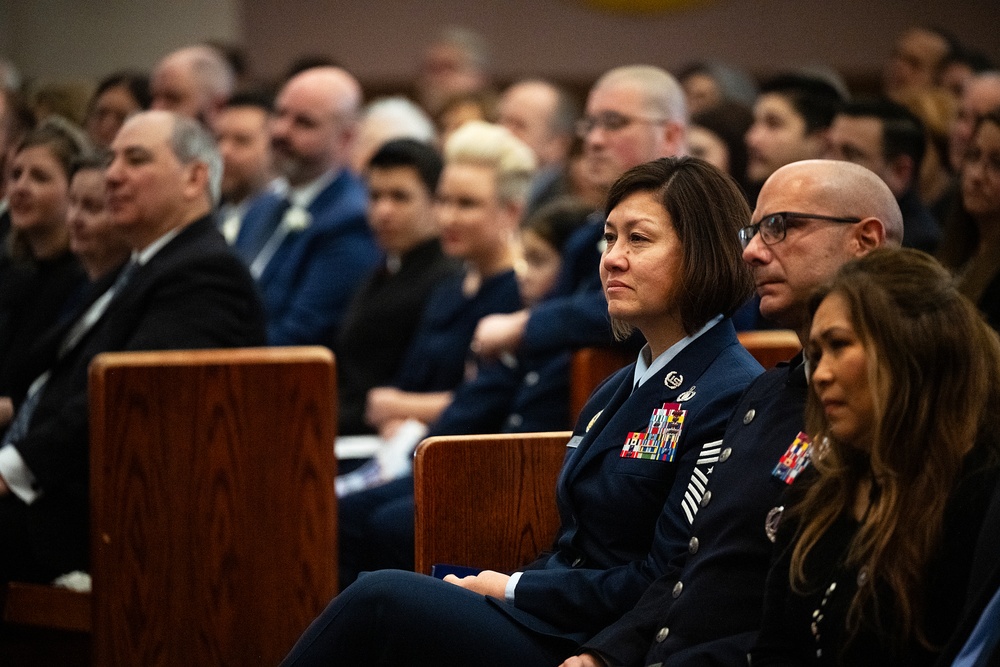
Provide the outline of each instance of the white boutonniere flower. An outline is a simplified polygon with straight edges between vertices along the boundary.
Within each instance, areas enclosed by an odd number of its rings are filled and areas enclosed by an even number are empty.
[[[304,231],[311,223],[311,214],[305,209],[299,206],[292,206],[286,212],[282,220],[282,224],[289,233]]]

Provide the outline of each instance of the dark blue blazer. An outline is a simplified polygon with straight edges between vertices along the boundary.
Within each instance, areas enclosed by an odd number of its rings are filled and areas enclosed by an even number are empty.
[[[634,364],[618,372],[597,388],[580,415],[557,485],[557,500],[562,522],[552,553],[542,557],[526,569],[516,587],[514,604],[493,601],[515,619],[535,630],[584,641],[631,609],[648,585],[668,568],[671,561],[686,552],[691,521],[700,504],[705,483],[717,457],[725,425],[744,388],[763,370],[737,340],[731,321],[724,320],[699,337],[639,388],[633,390]],[[621,457],[629,433],[646,431],[654,410],[677,401],[686,412],[674,462]]]
[[[507,270],[484,279],[475,295],[467,296],[462,293],[463,275],[456,275],[443,280],[430,296],[415,335],[409,346],[393,385],[405,391],[422,392],[449,391],[454,389],[464,380],[466,361],[469,355],[469,348],[475,328],[480,319],[489,314],[514,312],[522,306],[513,270]]]
[[[456,435],[482,433],[521,433],[570,429],[569,402],[569,371],[571,352],[526,358],[519,356],[512,364],[496,361],[481,364],[476,377],[458,386],[452,401],[436,422],[430,426],[428,435]]]
[[[769,512],[778,504],[788,484],[772,475],[776,464],[803,428],[803,409],[808,389],[800,354],[789,364],[782,364],[753,381],[728,422],[719,458],[710,477],[711,502],[700,510],[693,524],[685,558],[680,559],[648,588],[635,608],[584,646],[601,654],[612,664],[641,665],[661,662],[665,665],[700,664],[743,664],[757,632],[773,545],[764,528]],[[672,594],[679,581],[683,588],[679,597]]]
[[[268,342],[273,345],[327,344],[334,339],[354,292],[378,261],[378,251],[366,221],[366,190],[361,180],[349,171],[344,170],[321,192],[307,209],[313,218],[306,229],[289,233],[256,281],[268,316]],[[273,193],[265,193],[256,199],[246,212],[234,248],[249,266],[272,233],[277,219],[284,211],[285,199]]]

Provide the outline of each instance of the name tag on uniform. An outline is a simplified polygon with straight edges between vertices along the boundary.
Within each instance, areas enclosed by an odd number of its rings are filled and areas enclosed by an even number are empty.
[[[800,432],[781,458],[772,473],[773,476],[789,485],[793,483],[798,475],[807,467],[811,457],[811,439],[806,433]]]
[[[676,455],[676,449],[683,427],[687,411],[680,408],[680,403],[664,403],[662,407],[654,410],[646,431],[642,432],[630,432],[620,453],[621,458],[634,458],[672,462]]]
[[[584,436],[574,436],[570,438],[567,444],[567,448],[577,448],[582,440]]]

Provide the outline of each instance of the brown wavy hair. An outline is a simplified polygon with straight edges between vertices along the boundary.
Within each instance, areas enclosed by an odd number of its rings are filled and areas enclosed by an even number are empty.
[[[871,505],[846,551],[846,566],[867,569],[869,574],[852,601],[847,620],[850,634],[857,632],[863,616],[888,633],[898,646],[914,641],[930,646],[922,628],[925,569],[940,541],[945,507],[964,460],[978,439],[997,433],[1000,422],[995,411],[1000,399],[996,379],[1000,374],[1000,341],[969,300],[959,293],[949,272],[927,254],[909,249],[880,249],[843,266],[833,279],[813,296],[810,307],[812,315],[826,296],[836,293],[847,302],[854,329],[865,350],[875,411],[870,452],[832,436],[818,397],[811,391],[806,406],[806,425],[818,446],[813,461],[818,477],[793,511],[800,521],[789,572],[793,590],[801,592],[809,588],[806,573],[809,553],[838,517],[852,508],[859,488],[868,480],[872,481]],[[887,587],[893,603],[880,610],[875,591]],[[991,447],[996,461],[996,439],[982,445]],[[881,613],[891,610],[892,622],[887,624]]]

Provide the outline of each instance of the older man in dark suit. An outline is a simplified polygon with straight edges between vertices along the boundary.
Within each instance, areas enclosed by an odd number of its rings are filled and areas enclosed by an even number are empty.
[[[104,351],[226,347],[264,344],[264,314],[250,276],[216,229],[210,213],[218,196],[221,164],[211,136],[195,122],[163,110],[139,114],[126,122],[111,146],[113,157],[106,176],[112,220],[128,238],[133,250],[130,262],[98,283],[76,316],[42,340],[32,354],[29,373],[22,379],[28,389],[0,443],[0,581],[12,579],[44,581],[69,571],[88,567],[88,428],[87,371],[92,357]]]

